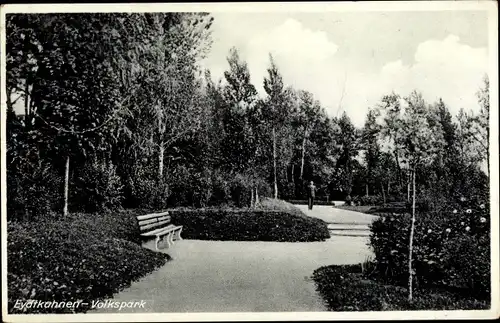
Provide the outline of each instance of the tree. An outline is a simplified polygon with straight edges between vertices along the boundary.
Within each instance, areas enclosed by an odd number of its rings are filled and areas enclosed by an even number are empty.
[[[271,125],[272,137],[272,146],[273,174],[274,198],[278,199],[277,161],[276,150],[276,128],[280,126],[283,122],[283,118],[286,114],[284,113],[285,105],[284,89],[282,77],[273,59],[272,55],[269,55],[270,61],[270,66],[267,71],[268,73],[268,78],[264,78],[264,88],[268,96],[266,104],[267,110],[267,114],[269,117],[269,121]]]
[[[413,241],[415,228],[416,212],[415,208],[416,194],[416,176],[419,166],[430,163],[437,153],[441,150],[444,145],[443,133],[437,131],[429,125],[429,109],[419,92],[413,91],[409,96],[405,98],[406,104],[404,111],[398,123],[401,128],[399,142],[403,156],[407,159],[411,170],[412,180],[412,215],[409,246],[408,268],[409,278],[409,299],[411,302],[413,295],[413,279],[414,271],[412,265]]]
[[[338,127],[336,137],[338,138],[339,156],[337,163],[337,169],[341,175],[340,179],[342,188],[346,195],[346,200],[350,202],[353,182],[353,161],[355,157],[357,157],[359,149],[359,133],[352,123],[350,119],[345,112],[336,122]]]
[[[472,125],[471,131],[471,135],[475,140],[478,147],[479,155],[486,159],[487,165],[487,174],[490,178],[490,153],[489,149],[490,129],[489,124],[490,112],[489,83],[489,79],[486,74],[483,80],[483,86],[477,93],[478,100],[480,107],[480,112],[478,116],[473,116],[471,121]]]
[[[380,128],[376,121],[376,110],[370,109],[368,113],[362,133],[361,142],[365,152],[364,160],[367,168],[366,187],[366,195],[369,196],[369,185],[374,185],[376,182],[375,175],[378,165],[380,153],[380,147],[378,142],[378,138],[380,133]],[[382,192],[385,197],[384,191],[382,187]],[[383,182],[380,182],[382,186]]]
[[[106,148],[111,124],[120,108],[120,104],[116,84],[116,75],[111,68],[109,47],[95,45],[99,43],[109,43],[112,36],[104,23],[110,15],[87,15],[51,14],[49,15],[17,15],[10,22],[14,33],[19,33],[19,39],[30,39],[30,45],[20,44],[29,62],[31,73],[24,79],[18,77],[16,66],[8,67],[14,73],[9,75],[11,85],[15,88],[16,81],[25,84],[25,90],[22,94],[25,107],[25,131],[32,133],[39,143],[39,148],[58,165],[64,159],[65,178],[63,215],[68,213],[68,201],[70,161]],[[17,24],[27,21],[28,28],[19,28]],[[10,59],[12,64],[24,65],[15,59]],[[15,43],[10,49],[16,49]]]
[[[385,139],[391,147],[394,155],[397,167],[397,182],[401,188],[403,185],[403,176],[401,167],[400,156],[400,130],[401,128],[399,123],[401,119],[401,98],[397,93],[392,93],[389,95],[383,96],[381,102],[377,107],[377,115],[380,115],[381,121],[380,123],[381,127],[381,136]],[[406,186],[409,188],[409,181]]]

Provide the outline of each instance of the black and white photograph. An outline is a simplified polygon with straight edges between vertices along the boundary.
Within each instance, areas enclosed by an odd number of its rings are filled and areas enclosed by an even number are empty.
[[[390,2],[257,3],[55,4],[1,6],[1,162],[2,314],[4,322],[22,322],[310,320],[428,318],[499,318],[498,119],[498,14],[496,1],[398,1]]]

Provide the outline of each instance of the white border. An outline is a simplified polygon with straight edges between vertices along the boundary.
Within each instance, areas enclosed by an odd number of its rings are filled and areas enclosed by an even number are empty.
[[[493,257],[491,262],[492,288],[491,310],[481,311],[416,311],[394,312],[288,312],[280,313],[272,312],[260,313],[256,312],[230,313],[156,313],[90,314],[45,315],[41,314],[23,315],[7,315],[7,276],[6,263],[7,259],[6,218],[6,196],[5,189],[1,189],[1,200],[2,214],[1,218],[2,284],[2,317],[5,322],[91,322],[99,321],[118,322],[170,321],[174,322],[195,321],[248,321],[349,320],[431,319],[457,319],[474,318],[478,319],[495,318],[500,316],[499,307],[500,303],[499,286],[499,220],[498,159],[499,155],[498,144],[498,45],[498,14],[496,1],[400,1],[396,2],[344,2],[330,3],[326,2],[290,3],[222,3],[192,4],[178,3],[162,4],[158,3],[150,4],[115,3],[111,4],[61,4],[45,5],[41,4],[23,5],[5,5],[1,7],[0,23],[1,61],[0,71],[1,91],[1,115],[5,116],[6,107],[5,76],[5,13],[93,12],[157,12],[164,11],[177,12],[181,11],[236,12],[282,12],[299,11],[303,12],[352,11],[364,12],[371,11],[446,11],[450,10],[461,11],[489,11],[489,49],[490,67],[489,71],[490,85],[490,141],[491,197],[491,247]],[[5,168],[6,158],[5,147],[5,117],[1,118],[1,188],[6,188]]]

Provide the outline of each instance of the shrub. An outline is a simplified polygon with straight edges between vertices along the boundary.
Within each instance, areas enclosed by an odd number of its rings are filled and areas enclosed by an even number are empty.
[[[301,210],[292,204],[283,200],[267,198],[263,198],[261,201],[260,205],[258,208],[265,211],[279,211],[303,217],[309,217],[302,212]]]
[[[315,270],[312,277],[315,282],[317,290],[325,301],[329,310],[334,311],[376,311],[391,310],[395,311],[408,310],[462,310],[485,309],[489,308],[489,304],[485,301],[481,301],[468,297],[435,289],[417,291],[414,295],[413,301],[409,302],[407,296],[408,293],[406,288],[392,285],[385,285],[372,280],[367,279],[362,273],[362,269],[360,265],[356,265],[338,266],[334,265],[332,266],[324,266]]]
[[[19,168],[9,168],[7,172],[7,206],[8,210],[7,215],[9,220],[17,219],[34,220],[41,216],[45,216],[51,213],[58,205],[62,191],[61,186],[62,180],[52,168],[37,162],[33,163],[25,162],[22,166],[18,164]]]
[[[490,269],[489,207],[487,203],[483,204],[476,201],[464,200],[456,205],[450,204],[447,211],[418,213],[416,217],[413,257],[416,285],[428,286],[437,285],[471,290],[478,297],[489,297],[490,287],[489,273]],[[410,226],[410,214],[395,215],[387,214],[374,222],[371,228],[370,243],[375,253],[378,277],[387,282],[406,286],[408,278],[407,266],[408,262],[408,249]]]
[[[45,220],[34,223],[8,223],[8,271],[9,313],[49,313],[67,312],[71,310],[52,308],[28,309],[24,312],[14,306],[16,300],[24,301],[28,299],[46,301],[73,301],[82,300],[88,302],[109,297],[139,278],[161,266],[169,259],[168,255],[151,251],[129,240],[138,240],[137,228],[132,226],[133,214],[125,212],[99,217],[83,214],[79,214],[63,220]],[[74,310],[85,313],[90,306],[83,306]]]
[[[383,196],[381,195],[371,195],[369,196],[357,196],[353,197],[352,202],[357,205],[364,206],[374,206],[381,205],[384,203]]]
[[[94,161],[85,165],[79,175],[75,180],[75,189],[70,191],[72,196],[72,204],[76,205],[77,209],[87,212],[92,212],[112,210],[116,209],[120,207],[123,199],[123,186],[120,178],[116,173],[116,166],[111,164],[107,165],[96,161]]]
[[[273,241],[294,242],[323,241],[329,238],[330,236],[326,223],[319,219],[295,215],[279,211],[245,210],[234,210],[226,209],[222,210],[210,209],[199,209],[195,210],[171,210],[172,222],[184,226],[183,231],[183,236],[189,239],[212,240],[251,241]]]

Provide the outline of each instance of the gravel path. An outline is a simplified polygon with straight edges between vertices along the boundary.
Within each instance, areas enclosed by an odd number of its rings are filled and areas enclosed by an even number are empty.
[[[313,281],[309,279],[313,271],[321,266],[335,264],[348,264],[361,262],[371,254],[366,244],[367,237],[332,236],[332,238],[324,242],[297,243],[214,241],[188,240],[179,241],[169,249],[165,249],[174,259],[155,272],[134,283],[127,289],[115,295],[114,301],[146,301],[145,308],[125,309],[120,312],[153,312],[160,313],[211,312],[286,312],[326,311],[326,307],[317,293]],[[305,205],[307,215],[350,222],[356,221],[362,222],[367,220],[364,214],[325,207],[315,207],[311,213]],[[116,312],[116,309],[98,309],[91,313],[105,313]],[[153,243],[146,245],[151,248]]]

